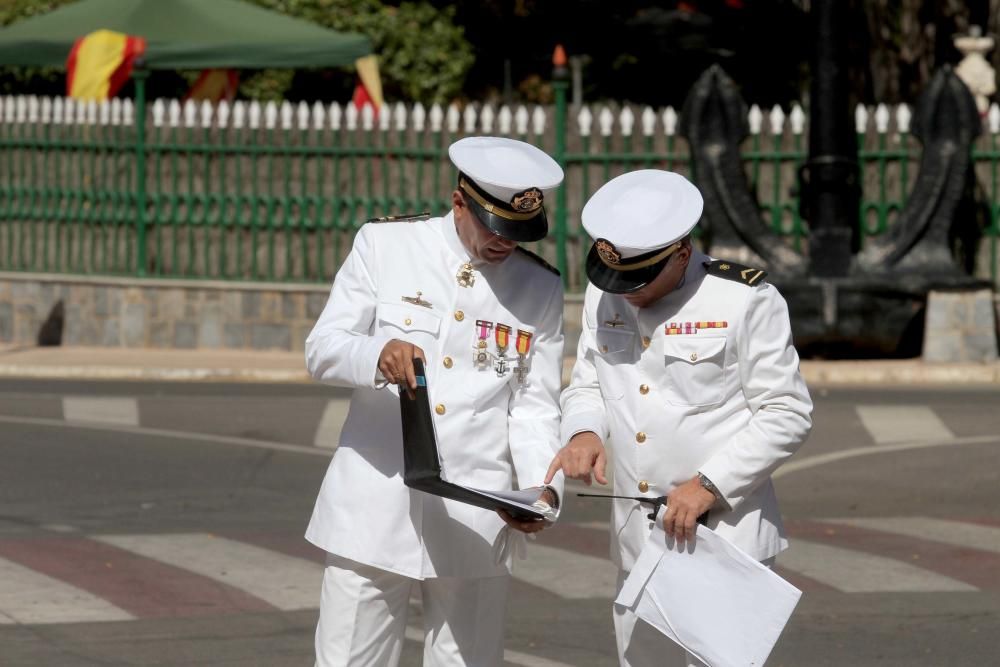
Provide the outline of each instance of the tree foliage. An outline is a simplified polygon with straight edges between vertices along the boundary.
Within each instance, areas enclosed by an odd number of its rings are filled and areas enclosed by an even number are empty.
[[[374,0],[252,0],[261,6],[338,30],[362,33],[369,37],[379,58],[383,87],[387,98],[417,100],[427,103],[448,101],[461,93],[466,75],[474,60],[471,45],[465,40],[463,28],[454,21],[454,8],[447,6],[437,9],[427,1],[403,2],[396,7]],[[332,85],[343,97],[344,77],[338,83],[329,72],[298,72],[292,82],[290,75],[269,71],[248,80],[244,87],[245,92],[256,97],[272,97],[282,86],[275,80],[281,76],[288,77],[288,84],[280,93],[290,97],[323,98]],[[345,78],[349,86],[353,87],[353,75]]]
[[[739,84],[747,101],[768,105],[801,99],[808,87],[809,33],[807,0],[361,0],[248,0],[261,6],[338,30],[359,32],[370,37],[379,56],[386,98],[442,103],[458,97],[546,103],[551,101],[552,51],[558,42],[582,64],[585,100],[615,99],[657,105],[680,105],[694,80],[711,64],[720,63]],[[866,102],[914,102],[937,67],[959,60],[951,38],[975,24],[1000,37],[1000,0],[841,0],[851,6],[850,52],[853,99]],[[350,96],[356,80],[352,68],[337,70],[271,70],[243,72],[240,96],[258,99],[343,100]],[[0,68],[0,92],[60,94],[65,84],[61,72],[36,68]],[[55,9],[72,0],[0,0],[0,25]],[[149,82],[150,96],[181,96],[198,73],[155,72]],[[1000,70],[999,47],[989,57]]]

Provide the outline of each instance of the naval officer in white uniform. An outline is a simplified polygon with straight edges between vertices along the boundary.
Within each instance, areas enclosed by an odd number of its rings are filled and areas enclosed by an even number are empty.
[[[702,214],[703,200],[697,188],[677,173],[642,169],[613,179],[591,196],[582,213],[582,224],[594,241],[586,266],[590,284],[586,291],[581,336],[571,382],[561,395],[563,448],[550,466],[549,475],[560,469],[569,477],[606,484],[605,469],[609,449],[614,471],[614,495],[669,497],[663,527],[679,539],[692,538],[697,519],[707,512],[707,526],[761,562],[769,563],[787,545],[770,474],[802,445],[811,428],[811,400],[800,372],[785,301],[760,270],[710,258],[693,248],[689,236]],[[615,608],[614,621],[621,664],[636,667],[702,664],[631,613]],[[625,500],[612,500],[612,556],[623,582],[652,531],[648,506]]]
[[[512,489],[515,475],[520,488],[540,486],[560,444],[558,396],[561,381],[563,289],[558,272],[517,244],[540,240],[548,233],[545,204],[564,176],[556,161],[534,146],[507,138],[469,137],[450,146],[449,155],[459,174],[450,212],[442,218],[364,224],[357,234],[352,251],[336,276],[328,302],[305,344],[307,368],[319,382],[354,388],[349,411],[307,529],[306,539],[328,552],[316,638],[317,665],[386,667],[397,664],[404,638],[411,593],[419,587],[423,606],[425,665],[495,666],[502,663],[504,621],[512,551],[501,546],[544,527],[545,522],[518,522],[490,511],[409,489],[403,483],[403,451],[398,392],[416,387],[412,358],[424,359],[442,467],[448,480],[479,489]],[[543,498],[554,508],[562,491],[562,478],[551,478]]]

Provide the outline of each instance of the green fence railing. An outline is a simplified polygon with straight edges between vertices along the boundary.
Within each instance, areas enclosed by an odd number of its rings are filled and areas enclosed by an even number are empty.
[[[532,142],[550,151],[566,168],[566,181],[552,205],[553,234],[534,248],[563,270],[568,289],[578,292],[585,283],[581,269],[589,242],[578,221],[587,198],[608,179],[633,168],[658,167],[691,174],[688,146],[676,133],[677,115],[673,110],[637,109],[627,105],[567,108],[564,88],[557,87],[557,105],[546,107],[449,106],[389,105],[379,115],[347,105],[203,104],[157,101],[146,110],[128,100],[82,104],[61,98],[5,97],[0,107],[0,270],[218,280],[328,282],[350,248],[355,230],[368,218],[390,214],[447,211],[456,174],[446,155],[449,143],[468,134],[502,134]],[[788,112],[751,108],[748,118],[751,131],[742,148],[745,168],[765,221],[799,251],[808,226],[799,216],[795,174],[806,157],[805,115],[797,105]],[[863,184],[861,239],[886,232],[903,208],[922,150],[908,132],[909,109],[879,107],[873,113],[860,108],[856,117]],[[985,213],[976,273],[998,284],[997,242],[1000,237],[999,110],[993,111],[973,153]]]

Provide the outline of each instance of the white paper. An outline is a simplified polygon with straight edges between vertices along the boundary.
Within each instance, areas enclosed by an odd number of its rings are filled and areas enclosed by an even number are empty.
[[[666,534],[658,517],[652,533],[615,602],[629,609],[711,667],[762,667],[801,597],[801,591],[706,527],[698,525],[695,542],[680,546]]]
[[[499,499],[514,505],[520,506],[527,510],[538,512],[541,510],[533,505],[541,498],[544,491],[544,487],[539,487],[520,490],[513,490],[505,491],[476,489],[471,487],[466,487],[481,494],[495,499]]]

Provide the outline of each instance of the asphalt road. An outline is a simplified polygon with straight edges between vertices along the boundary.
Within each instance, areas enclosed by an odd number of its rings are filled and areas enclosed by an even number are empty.
[[[301,538],[330,453],[330,440],[345,407],[347,393],[314,386],[0,381],[0,665],[28,667],[119,665],[310,665],[322,554]],[[1000,607],[1000,392],[988,390],[858,388],[814,391],[816,406],[814,436],[775,479],[793,547],[778,560],[778,570],[805,593],[768,665],[888,666],[996,664]],[[508,612],[507,664],[543,667],[616,665],[609,607],[616,573],[606,558],[608,508],[600,502],[569,498],[561,523],[529,547],[529,560],[518,564]],[[414,599],[402,664],[420,665],[420,602]]]

